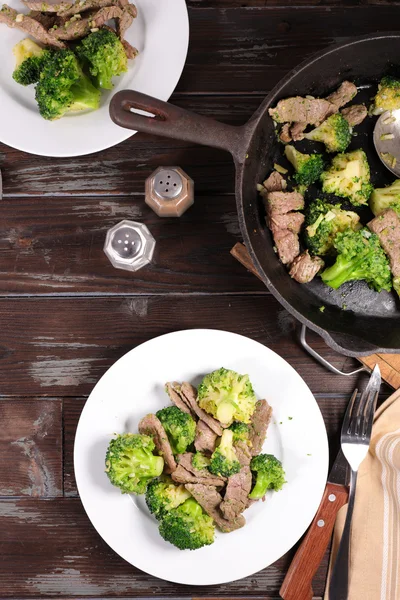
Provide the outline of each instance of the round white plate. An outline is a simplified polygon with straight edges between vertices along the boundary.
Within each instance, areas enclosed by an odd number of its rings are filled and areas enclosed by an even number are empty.
[[[123,89],[134,89],[165,101],[169,99],[179,80],[186,60],[189,36],[189,23],[185,0],[133,0],[138,10],[138,17],[127,32],[126,39],[139,50],[140,55],[130,63],[129,72],[116,79],[113,91],[102,91],[101,108],[97,111],[67,116],[52,122],[44,120],[39,114],[35,99],[33,85],[25,88],[12,80],[15,60],[12,50],[14,45],[27,36],[22,32],[1,24],[0,51],[2,62],[0,73],[1,110],[0,115],[0,141],[12,147],[32,154],[53,157],[70,157],[87,155],[113,146],[127,139],[132,135],[132,131],[121,128],[113,123],[109,116],[109,102],[114,93]],[[27,12],[20,0],[10,0],[9,5],[19,11]]]
[[[77,430],[74,455],[75,472],[79,493],[85,509],[94,527],[111,548],[132,565],[156,577],[181,584],[203,585],[220,584],[246,577],[266,567],[278,559],[296,543],[310,523],[320,503],[327,477],[328,447],[325,426],[318,406],[310,390],[293,368],[279,356],[259,343],[232,333],[210,330],[187,330],[158,337],[132,350],[111,367],[97,384],[84,407]],[[148,511],[143,498],[123,495],[110,484],[104,470],[105,453],[110,439],[115,432],[136,432],[138,423],[143,416],[170,404],[164,389],[165,382],[187,380],[197,385],[203,375],[222,366],[249,375],[258,397],[267,399],[273,409],[273,417],[263,451],[277,455],[283,463],[288,482],[280,492],[269,494],[265,502],[258,501],[245,512],[247,523],[243,529],[227,534],[217,533],[214,544],[195,551],[181,551],[164,541],[159,535],[156,521]]]

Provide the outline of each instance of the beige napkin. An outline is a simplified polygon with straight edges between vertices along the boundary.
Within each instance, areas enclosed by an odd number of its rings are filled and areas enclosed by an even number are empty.
[[[398,390],[377,410],[373,427],[370,450],[359,471],[352,525],[350,548],[349,600],[400,600],[400,390]],[[335,556],[343,529],[347,506],[341,509],[338,515],[334,532],[332,558]],[[329,600],[328,590],[324,600]]]

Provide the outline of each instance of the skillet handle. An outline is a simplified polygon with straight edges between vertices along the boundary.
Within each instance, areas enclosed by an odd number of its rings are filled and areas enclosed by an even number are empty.
[[[110,118],[119,126],[141,132],[192,142],[225,150],[232,154],[236,162],[244,162],[248,127],[227,125],[204,116],[197,115],[179,107],[133,90],[123,90],[114,95],[110,104]],[[145,116],[132,111],[132,109],[140,110],[151,114],[155,117]]]

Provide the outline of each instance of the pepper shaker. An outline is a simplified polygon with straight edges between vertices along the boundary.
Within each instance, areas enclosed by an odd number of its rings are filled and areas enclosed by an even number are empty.
[[[105,253],[114,267],[117,268],[132,271],[137,271],[146,265],[151,262],[153,255],[156,243],[154,238],[147,227],[143,224],[138,222],[127,220],[123,220],[108,231],[106,237],[104,248]]]
[[[146,187],[145,202],[159,217],[179,217],[194,204],[194,181],[179,167],[159,167],[146,181]]]

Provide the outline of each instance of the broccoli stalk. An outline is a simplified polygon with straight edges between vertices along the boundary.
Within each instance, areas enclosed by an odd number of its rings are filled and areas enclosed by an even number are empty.
[[[335,289],[339,288],[342,284],[348,281],[359,280],[365,280],[369,286],[379,292],[382,290],[390,291],[392,287],[390,265],[387,257],[380,244],[378,236],[370,232],[366,227],[358,231],[347,230],[337,235],[334,241],[334,246],[339,253],[334,265],[326,269],[321,276],[324,283]]]
[[[397,212],[400,217],[400,179],[396,180],[390,185],[384,188],[378,188],[373,191],[370,198],[369,203],[371,210],[375,216],[379,216],[384,211],[389,208],[391,208]]]
[[[160,534],[164,540],[172,544],[181,550],[195,550],[207,545],[211,545],[214,541],[214,526],[212,518],[203,512],[202,508],[193,498],[189,498],[182,504],[176,508],[168,511],[162,520],[159,529]]]
[[[208,468],[211,473],[218,476],[230,477],[232,475],[239,472],[241,467],[233,446],[233,432],[229,429],[225,429],[220,440],[220,444],[215,450],[211,457],[210,463]]]
[[[255,408],[256,401],[256,397],[248,375],[241,375],[233,371],[222,368],[205,376],[198,389],[198,401],[200,407],[224,424],[229,425],[234,421],[249,423]]]
[[[181,454],[185,452],[190,445],[194,442],[196,429],[196,423],[192,417],[175,406],[172,406],[159,410],[156,415],[164,427],[170,443],[173,454]]]
[[[359,149],[352,152],[344,154],[339,154],[333,158],[331,165],[328,170],[323,172],[321,176],[322,188],[324,192],[334,194],[340,197],[348,198],[353,205],[358,206],[366,204],[372,192],[373,188],[370,182],[370,171],[366,155],[363,150]]]
[[[261,454],[252,458],[250,465],[251,470],[255,479],[255,484],[249,496],[250,499],[256,500],[264,497],[268,490],[272,490],[279,491],[286,482],[285,479],[285,473],[281,462],[274,456],[270,454]]]
[[[160,519],[169,511],[176,508],[186,500],[191,497],[191,494],[187,491],[183,485],[174,485],[171,480],[163,481],[156,479],[150,482],[146,491],[146,503],[151,513],[158,519]]]
[[[313,255],[323,256],[331,252],[334,248],[334,240],[337,233],[342,232],[349,228],[353,230],[361,229],[360,218],[355,212],[341,209],[340,206],[331,204],[323,200],[317,199],[309,205],[306,217],[305,243]]]
[[[323,143],[325,145],[327,152],[344,152],[349,145],[351,140],[352,130],[348,122],[340,113],[336,113],[327,118],[321,125],[310,132],[304,134],[304,137],[309,140]]]
[[[324,169],[324,160],[322,154],[304,154],[297,150],[292,145],[286,145],[285,150],[285,156],[293,166],[296,172],[294,176],[295,182],[302,186],[306,186],[307,187],[319,179],[320,176]]]
[[[88,68],[96,83],[97,87],[108,89],[113,89],[112,78],[126,72],[128,68],[127,57],[123,46],[117,35],[113,32],[107,29],[100,29],[99,31],[93,32],[82,40],[75,50],[78,56]]]
[[[210,459],[202,453],[200,452],[196,452],[193,456],[192,461],[192,465],[195,469],[200,470],[202,470],[208,468],[210,464]]]
[[[148,484],[152,479],[161,475],[164,467],[164,461],[162,457],[152,455],[155,448],[153,440],[148,436],[144,435],[127,433],[119,435],[110,441],[106,455],[106,472],[112,484],[120,488],[122,493],[141,494],[145,493]]]
[[[40,74],[46,61],[53,53],[49,50],[45,50],[28,38],[18,43],[14,48],[13,51],[16,58],[16,65],[12,76],[15,81],[21,85],[26,86],[39,82]]]
[[[370,109],[370,114],[378,115],[386,111],[396,110],[400,108],[400,80],[388,76],[383,77],[378,86],[378,90]]]

